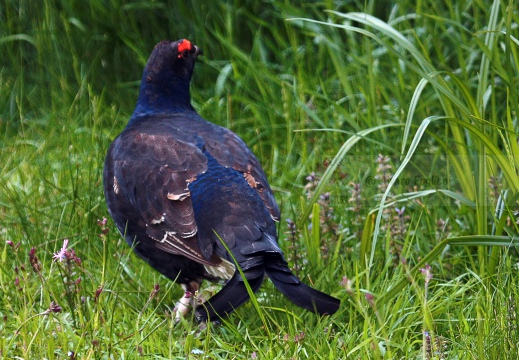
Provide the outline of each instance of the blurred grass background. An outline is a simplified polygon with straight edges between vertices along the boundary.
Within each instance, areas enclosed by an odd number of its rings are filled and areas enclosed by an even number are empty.
[[[0,355],[7,358],[189,358],[334,359],[338,358],[511,359],[519,356],[517,259],[519,195],[518,100],[519,54],[518,5],[513,1],[308,1],[130,1],[112,0],[31,2],[7,0],[0,4],[0,157],[0,235]],[[282,209],[283,219],[279,226],[280,240],[292,267],[306,282],[343,300],[342,308],[335,316],[319,318],[289,304],[267,281],[257,296],[260,310],[248,303],[217,327],[201,330],[189,319],[175,326],[170,313],[181,293],[178,287],[160,276],[131,254],[110,221],[98,222],[108,216],[101,187],[102,164],[109,142],[122,130],[135,105],[143,66],[154,45],[162,39],[188,38],[203,50],[192,83],[192,103],[202,116],[239,134],[262,161]],[[81,261],[54,262],[51,255],[60,249],[66,238]]]

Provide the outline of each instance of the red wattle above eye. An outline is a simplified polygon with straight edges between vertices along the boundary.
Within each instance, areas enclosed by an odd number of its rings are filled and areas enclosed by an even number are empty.
[[[189,51],[191,50],[192,46],[191,42],[189,40],[183,39],[183,40],[178,46],[178,52],[180,53],[186,50]]]

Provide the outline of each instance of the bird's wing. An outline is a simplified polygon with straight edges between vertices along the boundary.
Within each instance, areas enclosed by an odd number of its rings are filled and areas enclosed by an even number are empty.
[[[131,217],[140,218],[145,222],[147,235],[154,240],[157,248],[163,251],[183,256],[203,264],[214,266],[220,262],[216,256],[209,258],[203,256],[197,236],[197,229],[188,184],[196,179],[196,176],[206,171],[207,167],[207,159],[200,150],[193,144],[179,140],[172,134],[167,132],[150,134],[140,132],[136,129],[125,132],[115,140],[111,147],[110,152],[113,157],[113,179],[107,179],[113,182],[114,196],[120,196],[126,199],[120,204],[130,204],[132,209],[121,209],[124,211],[139,212]]]
[[[226,129],[222,128],[223,132],[214,132],[205,138],[205,144],[206,148],[217,161],[223,166],[230,167],[242,173],[249,186],[255,189],[259,195],[274,221],[279,221],[280,217],[280,212],[264,172],[259,162],[254,155],[241,138],[234,133]]]

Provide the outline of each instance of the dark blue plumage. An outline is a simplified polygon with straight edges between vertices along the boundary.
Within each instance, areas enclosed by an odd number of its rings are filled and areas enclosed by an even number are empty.
[[[279,220],[279,210],[265,175],[258,161],[242,140],[231,131],[208,122],[199,116],[190,104],[189,85],[196,57],[201,53],[198,48],[185,39],[175,42],[163,41],[156,46],[144,70],[138,103],[126,128],[112,143],[107,154],[103,176],[105,195],[109,211],[121,233],[139,256],[160,273],[181,284],[186,293],[177,305],[177,315],[187,313],[203,280],[227,280],[225,286],[215,295],[196,309],[197,321],[212,320],[230,313],[249,298],[243,279],[235,267],[236,259],[252,289],[256,292],[267,273],[279,290],[297,305],[320,314],[333,314],[340,306],[339,300],[304,285],[289,269],[278,244],[275,222]],[[222,241],[233,254],[228,253]]]

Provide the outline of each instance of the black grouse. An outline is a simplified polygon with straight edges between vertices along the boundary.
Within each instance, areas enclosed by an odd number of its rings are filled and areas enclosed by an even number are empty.
[[[233,256],[253,291],[257,291],[267,274],[279,290],[298,306],[320,314],[331,314],[337,311],[340,304],[339,300],[303,284],[289,269],[278,244],[275,222],[279,220],[280,213],[267,179],[257,159],[243,141],[231,131],[211,123],[200,117],[191,105],[189,88],[196,58],[202,51],[185,38],[175,42],[163,41],[156,45],[144,70],[137,105],[126,127],[109,148],[104,167],[104,190],[109,212],[126,241],[143,260],[166,277],[181,284],[186,293],[177,304],[177,316],[185,315],[195,303],[193,299],[203,280],[228,280],[220,291],[195,310],[196,321],[209,321],[227,315],[250,298],[240,272],[235,269]],[[221,241],[225,242],[233,257],[227,251]]]

